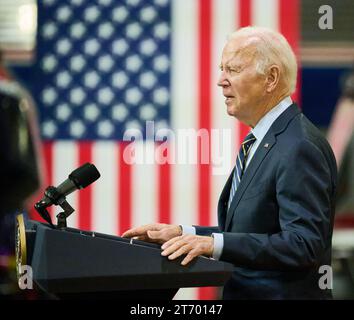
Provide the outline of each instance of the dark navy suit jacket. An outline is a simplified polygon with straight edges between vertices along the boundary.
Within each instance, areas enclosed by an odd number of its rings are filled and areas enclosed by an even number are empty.
[[[233,172],[230,176],[221,194],[218,205],[218,227],[195,227],[198,235],[209,235],[213,232],[222,232],[224,237],[224,246],[220,260],[233,263],[235,267],[231,278],[224,286],[223,299],[324,299],[331,298],[331,290],[322,290],[319,285],[319,278],[324,275],[319,273],[320,265],[331,265],[331,241],[333,228],[334,208],[337,174],[335,158],[329,144],[319,131],[301,112],[294,103],[280,115],[272,125],[257,149],[244,174],[228,211],[227,206]]]

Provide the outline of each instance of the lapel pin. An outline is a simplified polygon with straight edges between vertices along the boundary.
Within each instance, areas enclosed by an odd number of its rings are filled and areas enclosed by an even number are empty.
[[[269,143],[267,143],[263,146],[266,148],[270,147],[269,146]]]

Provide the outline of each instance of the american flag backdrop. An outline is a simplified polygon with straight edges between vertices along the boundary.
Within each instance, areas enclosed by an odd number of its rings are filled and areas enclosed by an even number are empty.
[[[297,52],[299,32],[299,0],[39,0],[38,5],[38,31],[36,60],[33,65],[16,72],[33,95],[38,107],[43,146],[45,185],[59,185],[73,169],[86,162],[95,163],[102,177],[90,187],[67,196],[68,202],[77,210],[68,220],[69,226],[111,234],[120,234],[130,227],[153,222],[210,225],[217,224],[216,209],[218,197],[236,158],[237,147],[249,129],[227,115],[221,90],[216,86],[222,49],[228,34],[241,26],[254,25],[267,26],[282,32]],[[190,129],[231,129],[229,171],[222,175],[212,175],[212,164],[159,164],[155,163],[129,164],[123,161],[123,152],[127,145],[122,139],[125,130],[130,128],[145,129],[145,121],[154,121],[155,128]],[[175,299],[212,299],[218,297],[215,288],[187,288],[179,291]],[[136,142],[137,148],[149,153],[157,148],[159,143],[149,140]],[[214,143],[210,141],[209,156],[215,154]]]

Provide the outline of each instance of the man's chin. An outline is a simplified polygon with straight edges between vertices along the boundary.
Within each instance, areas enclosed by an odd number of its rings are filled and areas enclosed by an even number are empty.
[[[236,116],[235,113],[235,107],[232,105],[227,105],[227,111],[228,115],[236,117],[234,116]]]
[[[245,122],[241,120],[244,118],[240,112],[240,110],[238,110],[233,106],[229,105],[231,106],[227,106],[227,113],[228,115],[233,117],[242,122]]]

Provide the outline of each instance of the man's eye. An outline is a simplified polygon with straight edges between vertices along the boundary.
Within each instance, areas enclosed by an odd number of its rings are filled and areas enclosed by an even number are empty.
[[[239,73],[241,70],[241,68],[239,67],[235,68],[231,68],[230,71],[235,73]]]

